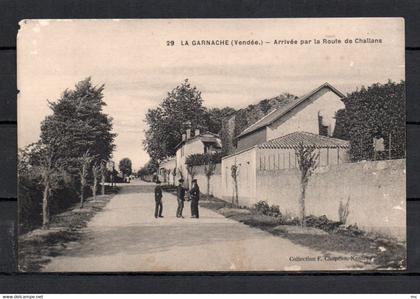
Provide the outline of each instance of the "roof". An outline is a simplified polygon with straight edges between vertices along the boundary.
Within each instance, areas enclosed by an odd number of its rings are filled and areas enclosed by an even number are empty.
[[[194,136],[187,140],[183,141],[182,141],[176,145],[175,149],[177,149],[183,145],[184,143],[189,142],[196,139],[200,139],[202,142],[209,143],[215,143],[220,147],[221,147],[220,140],[218,135],[210,132],[203,132],[196,136]]]
[[[305,147],[326,148],[349,148],[349,142],[345,140],[323,136],[307,132],[294,132],[289,134],[266,142],[255,146],[260,149],[277,149],[292,148],[296,148],[302,143]]]
[[[236,137],[241,137],[245,135],[249,134],[257,130],[267,126],[271,124],[279,119],[299,105],[309,99],[314,95],[322,90],[322,89],[327,88],[333,92],[342,99],[346,96],[330,84],[327,82],[322,85],[303,96],[293,101],[287,105],[274,110],[244,130]]]

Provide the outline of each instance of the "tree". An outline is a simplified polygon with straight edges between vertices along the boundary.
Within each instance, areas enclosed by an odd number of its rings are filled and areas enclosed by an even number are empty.
[[[192,128],[207,128],[208,116],[201,97],[201,93],[196,87],[192,87],[186,78],[185,81],[168,93],[166,97],[156,109],[149,109],[146,115],[146,121],[148,128],[145,133],[144,147],[151,158],[158,161],[175,154],[176,150],[176,146],[181,140],[181,136],[185,131],[187,126],[186,122],[189,121]]]
[[[345,110],[337,115],[337,126],[341,134],[348,138],[350,142],[350,157],[352,161],[371,160],[375,158],[373,143],[373,138],[379,139],[383,138],[386,151],[376,157],[378,159],[394,159],[405,158],[405,84],[404,80],[397,84],[397,83],[390,81],[385,84],[376,83],[366,88],[364,87],[350,94],[343,100],[345,104]]]
[[[207,180],[207,198],[209,198],[210,194],[210,182],[211,178],[214,174],[216,166],[216,165],[209,156],[208,158],[205,165],[204,166],[204,172],[206,176]]]
[[[66,166],[70,172],[78,172],[79,159],[88,149],[90,154],[97,162],[109,160],[115,147],[114,142],[116,134],[112,133],[112,119],[103,112],[103,108],[106,104],[103,100],[103,95],[104,85],[98,86],[93,86],[89,77],[85,80],[78,82],[73,90],[65,90],[60,98],[55,102],[49,102],[49,106],[53,113],[45,118],[41,125],[41,142],[48,145],[60,133],[62,141],[59,144],[58,152],[60,153],[60,159],[65,162]]]
[[[187,183],[191,188],[190,183],[191,182],[191,184],[193,179],[194,181],[195,176],[197,173],[196,166],[192,164],[188,165],[188,163],[186,168],[189,175],[191,179],[191,181],[188,180],[188,177],[187,179]]]
[[[143,178],[146,176],[151,175],[157,171],[158,170],[159,164],[156,160],[150,159],[144,166],[139,169],[138,174],[139,177]]]
[[[40,142],[34,143],[28,146],[22,151],[20,151],[19,160],[19,177],[25,174],[24,172],[30,171],[30,176],[35,177],[40,173],[40,182],[43,186],[42,197],[42,229],[49,229],[50,215],[50,200],[52,189],[56,187],[57,183],[60,178],[60,173],[58,163],[59,163],[57,146],[60,141],[60,136],[55,137],[57,138],[51,140],[51,144],[46,145]]]
[[[96,200],[96,196],[97,190],[98,179],[101,174],[101,168],[102,168],[101,164],[95,163],[92,167],[93,180],[92,191],[94,199],[95,200]]]
[[[220,133],[221,133],[224,120],[233,115],[236,111],[234,108],[229,107],[226,107],[222,108],[213,108],[207,109],[208,124],[206,125],[208,126],[207,130],[211,132],[219,134]]]
[[[119,169],[123,175],[123,178],[132,174],[132,163],[130,159],[128,158],[124,158],[120,160],[119,165]]]
[[[238,166],[235,160],[235,162],[231,167],[231,176],[233,180],[234,184],[235,191],[234,196],[232,199],[232,203],[237,206],[239,205],[238,186],[239,167]]]
[[[102,161],[101,164],[101,194],[104,195],[105,195],[105,188],[106,172],[106,166],[105,161]]]
[[[301,226],[305,226],[305,205],[306,189],[309,182],[309,179],[318,165],[319,158],[319,154],[315,152],[315,147],[305,147],[301,142],[296,151],[297,162],[298,164],[298,168],[300,172],[300,183],[301,191],[299,200],[300,210]]]

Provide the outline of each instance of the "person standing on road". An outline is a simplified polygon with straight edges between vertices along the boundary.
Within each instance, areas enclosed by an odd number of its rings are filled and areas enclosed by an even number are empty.
[[[159,179],[158,181],[157,179],[154,192],[155,196],[155,218],[159,218],[157,217],[163,218],[162,213],[163,209],[162,200],[162,190]]]
[[[198,207],[200,195],[200,190],[196,179],[192,180],[192,187],[190,191],[191,209],[191,218],[199,218],[199,207]]]
[[[184,180],[183,179],[179,179],[179,183],[177,187],[177,199],[178,205],[176,213],[176,217],[179,218],[185,218],[182,216],[183,206],[184,208],[185,195],[185,191],[186,191],[183,185]]]

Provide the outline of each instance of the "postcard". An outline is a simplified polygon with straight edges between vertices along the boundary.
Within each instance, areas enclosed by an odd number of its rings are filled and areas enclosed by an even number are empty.
[[[299,19],[208,19],[22,20],[17,40],[18,95],[19,272],[181,272],[406,270],[406,174],[404,18],[304,18]]]

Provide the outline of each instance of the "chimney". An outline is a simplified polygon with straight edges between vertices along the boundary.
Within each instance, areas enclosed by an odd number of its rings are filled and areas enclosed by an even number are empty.
[[[186,130],[186,140],[189,140],[191,137],[191,129],[189,128],[187,129]]]
[[[186,141],[186,134],[182,134],[182,141]]]
[[[194,137],[195,136],[201,135],[200,134],[200,130],[199,129],[195,129]]]

